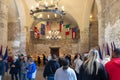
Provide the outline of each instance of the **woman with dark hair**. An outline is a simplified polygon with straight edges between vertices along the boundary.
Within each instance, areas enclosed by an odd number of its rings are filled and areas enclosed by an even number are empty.
[[[78,80],[79,69],[81,66],[83,62],[81,59],[81,55],[78,53],[77,52],[76,57],[74,61],[74,66],[76,67],[74,67],[76,74]]]
[[[76,75],[73,69],[69,67],[69,60],[67,59],[62,59],[62,67],[58,69],[57,70],[55,73],[54,80],[77,80]]]
[[[43,65],[46,65],[48,61],[45,55],[43,53]]]
[[[14,80],[14,77],[17,78],[15,80],[18,80],[18,74],[20,65],[18,61],[17,62],[17,57],[15,56],[14,55],[13,60],[10,65],[10,68],[11,80]]]
[[[99,54],[97,50],[95,49],[91,49],[88,55],[88,59],[84,62],[83,63],[80,69],[79,78],[78,80],[108,80],[107,74],[105,69],[102,63],[100,63]]]
[[[37,57],[38,66],[40,66],[41,62],[40,56]]]

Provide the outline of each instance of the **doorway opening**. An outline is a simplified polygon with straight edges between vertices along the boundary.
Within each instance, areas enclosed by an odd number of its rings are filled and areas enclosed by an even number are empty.
[[[53,55],[53,54],[57,55],[58,58],[59,56],[59,47],[50,47],[50,54]]]

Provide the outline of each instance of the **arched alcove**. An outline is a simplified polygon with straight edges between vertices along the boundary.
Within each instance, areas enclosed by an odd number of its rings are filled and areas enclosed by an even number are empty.
[[[17,0],[18,1],[14,0],[10,0],[12,1],[9,1],[8,8],[8,45],[9,51],[13,53],[13,55],[23,54],[26,55],[26,50],[25,52],[26,48],[26,27],[25,29],[26,24],[26,20],[24,8],[22,2]]]

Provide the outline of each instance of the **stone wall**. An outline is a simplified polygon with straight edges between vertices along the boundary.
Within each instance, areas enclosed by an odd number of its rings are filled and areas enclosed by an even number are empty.
[[[101,9],[97,10],[99,11],[98,16],[99,33],[99,45],[101,45],[101,48],[103,44],[108,43],[109,47],[110,45],[110,43],[114,41],[117,46],[118,46],[120,42],[118,41],[120,40],[119,37],[119,26],[120,12],[120,7],[119,9],[120,5],[120,0],[101,0],[101,4],[99,4],[97,5],[99,6],[101,5]]]
[[[5,49],[7,45],[7,26],[8,16],[7,12],[8,14],[8,7],[7,0],[0,0],[0,47],[2,44],[3,48],[3,54],[4,54]]]
[[[113,25],[109,23],[106,25],[105,32],[105,42],[109,44],[109,47],[111,43],[114,42],[117,47],[120,47],[120,19],[118,19],[118,21],[117,19]]]
[[[32,49],[32,53],[29,54],[32,54],[34,56],[35,55],[39,55],[44,54],[49,55],[50,53],[50,47],[60,47],[59,51],[59,55],[62,56],[65,54],[68,54],[73,55],[78,52],[77,44],[71,43],[67,43],[61,42],[63,43],[58,43],[53,45],[52,43],[46,44],[36,44],[32,45],[32,48],[28,49],[31,51]],[[38,54],[33,54],[36,53]],[[60,42],[60,41],[59,40],[59,42]]]
[[[9,22],[8,25],[8,48],[10,49],[10,53],[11,52],[15,55],[19,54],[20,52],[20,34],[21,30],[20,32],[20,26],[19,22]]]
[[[49,55],[50,53],[50,47],[59,47],[60,48],[59,51],[59,55],[62,56],[64,55],[62,54],[69,54],[73,55],[78,52],[80,51],[79,48],[79,44],[77,43],[79,43],[78,39],[72,39],[66,38],[68,39],[55,40],[41,39],[36,39],[34,38],[34,34],[35,33],[31,32],[31,38],[29,39],[31,39],[28,49],[27,48],[28,52],[26,53],[34,55],[34,53],[37,53],[38,55],[46,53],[44,54]]]
[[[81,30],[80,33],[80,44],[79,49],[80,47],[80,53],[84,53],[88,52],[90,48],[89,45],[89,29],[83,29],[85,30]]]
[[[120,29],[120,7],[119,9],[120,5],[120,0],[101,0],[102,2],[102,11],[100,13],[101,15],[102,25],[100,29],[101,30],[100,34],[104,35],[103,40],[104,38],[104,43],[108,43],[110,47],[110,43],[114,41],[116,45],[120,47],[120,41],[118,40],[120,40],[119,36],[120,36],[119,32],[120,33],[119,27]],[[101,37],[100,37],[101,39],[103,38]]]
[[[98,46],[98,22],[96,20],[95,22],[91,22],[89,29],[90,29],[89,36],[90,41],[89,39],[90,42],[88,43],[90,44],[89,47],[92,48]]]

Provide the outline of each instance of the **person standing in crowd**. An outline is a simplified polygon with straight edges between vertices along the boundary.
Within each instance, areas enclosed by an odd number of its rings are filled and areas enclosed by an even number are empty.
[[[72,55],[68,54],[64,57],[69,60],[69,65],[71,65],[71,56]]]
[[[41,63],[41,61],[40,56],[39,55],[37,59],[38,65],[39,67]]]
[[[76,75],[73,69],[69,67],[69,60],[64,58],[63,60],[62,58],[62,67],[58,69],[57,70],[55,73],[54,80],[77,80]]]
[[[77,80],[108,80],[107,72],[106,71],[102,63],[100,63],[99,58],[99,54],[97,50],[95,49],[91,49],[88,55],[88,59],[84,62],[83,63],[80,69],[79,75],[79,79]]]
[[[48,57],[48,61],[51,60],[51,54],[49,54]]]
[[[22,75],[21,71],[21,67],[24,60],[22,59],[24,59],[24,55],[22,54],[18,56],[18,60],[16,61],[18,61],[20,66],[19,67],[19,73],[18,71],[19,76],[19,80],[23,80],[21,78],[21,73]]]
[[[15,56],[14,55],[13,60],[10,65],[10,68],[11,80],[14,80],[14,77],[17,78],[15,80],[18,80],[18,75],[17,77],[19,70],[19,65],[20,67],[18,60],[17,62],[17,57]]]
[[[43,65],[46,65],[48,61],[45,55],[43,53]]]
[[[8,67],[10,67],[10,63],[13,61],[12,58],[13,60],[12,56],[8,56]]]
[[[83,62],[81,59],[81,58],[80,54],[76,54],[76,58],[74,60],[75,70],[77,78],[78,80],[79,69],[81,66]]]
[[[24,56],[24,60],[21,65],[21,80],[27,80],[27,68],[28,66],[27,57]]]
[[[105,67],[107,71],[109,78],[109,80],[120,80],[120,48],[116,48],[113,53],[112,56],[111,62],[110,60],[109,62],[105,64]]]
[[[44,69],[43,76],[45,79],[47,76],[47,80],[54,80],[54,76],[55,72],[60,66],[57,60],[57,56],[54,54],[51,55],[52,57],[53,58],[49,61],[48,62]]]
[[[28,72],[27,71],[27,76],[28,80],[35,80],[36,76],[37,69],[36,65],[31,57],[30,59],[29,57],[28,62],[29,64],[27,68],[26,68]]]
[[[61,68],[62,65],[62,59],[63,58],[59,57],[58,61],[60,65]]]
[[[2,78],[4,74],[4,63],[2,59],[2,56],[0,54],[0,80],[2,80]]]

